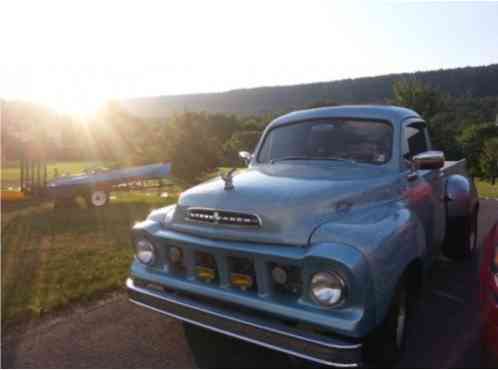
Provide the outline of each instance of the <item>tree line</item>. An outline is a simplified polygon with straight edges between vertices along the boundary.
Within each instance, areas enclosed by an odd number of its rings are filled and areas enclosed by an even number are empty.
[[[137,115],[147,117],[164,117],[176,111],[204,111],[212,113],[219,112],[248,115],[275,114],[280,114],[325,101],[332,101],[338,104],[381,104],[394,98],[393,84],[397,81],[409,78],[414,78],[422,83],[433,87],[445,92],[455,98],[462,98],[463,105],[472,104],[481,104],[481,98],[498,97],[498,63],[486,66],[456,68],[410,73],[393,74],[371,77],[366,77],[288,86],[263,87],[246,89],[240,89],[219,93],[150,97],[126,100],[122,103],[131,112]]]
[[[247,116],[232,114],[197,112],[184,112],[172,114],[166,118],[150,118],[132,115],[118,103],[109,103],[90,120],[82,121],[70,116],[57,114],[47,109],[28,103],[8,103],[4,113],[1,133],[3,160],[16,160],[33,146],[39,148],[34,155],[54,160],[101,160],[121,166],[146,164],[171,160],[173,164],[173,175],[187,183],[196,182],[202,175],[219,167],[241,165],[236,153],[242,150],[253,150],[264,128],[278,113]],[[466,157],[471,174],[494,181],[498,174],[498,127],[494,122],[498,109],[498,97],[455,97],[413,77],[396,80],[392,86],[392,98],[384,102],[414,109],[426,119],[434,147],[445,151],[447,159],[454,160]],[[306,108],[336,105],[334,100],[322,100],[299,108]]]

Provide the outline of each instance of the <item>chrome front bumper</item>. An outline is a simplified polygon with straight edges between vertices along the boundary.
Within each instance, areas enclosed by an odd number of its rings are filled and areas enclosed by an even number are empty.
[[[138,305],[180,320],[242,340],[308,360],[329,366],[340,367],[357,367],[362,365],[362,344],[322,335],[301,331],[276,321],[258,318],[204,302],[200,302],[182,294],[166,290],[150,289],[139,286],[138,287],[130,277],[126,283],[130,301]]]

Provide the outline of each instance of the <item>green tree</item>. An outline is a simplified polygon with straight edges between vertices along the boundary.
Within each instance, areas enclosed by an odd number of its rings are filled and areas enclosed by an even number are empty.
[[[430,131],[432,144],[434,149],[444,151],[446,159],[451,160],[459,160],[464,156],[462,148],[457,139],[461,129],[461,124],[455,119],[454,114],[447,112],[436,113],[429,123],[429,129]]]
[[[169,157],[172,161],[172,171],[174,176],[188,183],[193,183],[206,172],[214,170],[220,163],[222,145],[221,141],[210,132],[209,125],[206,125],[206,115],[195,113],[185,113],[180,115],[176,115],[172,121],[167,124],[170,126],[168,139]]]
[[[482,150],[480,157],[480,164],[483,175],[487,180],[491,180],[492,184],[495,185],[495,181],[498,176],[498,137],[496,137],[485,140],[483,145]]]
[[[428,121],[445,108],[445,97],[440,92],[426,84],[413,78],[412,78],[395,81],[393,85],[393,92],[394,96],[392,103],[396,105],[413,109]]]
[[[413,109],[425,119],[431,138],[434,148],[444,151],[447,159],[456,159],[461,158],[462,152],[461,148],[456,139],[459,127],[454,118],[454,114],[447,111],[449,99],[437,90],[418,80],[413,78],[396,81],[393,85],[393,92],[394,98],[392,101],[393,104]]]
[[[256,146],[261,135],[261,131],[251,130],[249,131],[241,131],[234,133],[230,139],[224,144],[223,149],[224,156],[223,154],[224,163],[228,165],[236,165],[241,163],[238,154],[241,151],[246,151],[253,152]]]
[[[467,166],[471,175],[474,176],[483,176],[484,172],[482,170],[480,162],[481,153],[484,143],[488,139],[498,137],[498,127],[494,124],[474,124],[465,126],[457,140],[460,144],[467,161]]]

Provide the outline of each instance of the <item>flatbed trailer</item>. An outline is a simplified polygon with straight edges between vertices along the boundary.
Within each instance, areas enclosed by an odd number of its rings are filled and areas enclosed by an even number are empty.
[[[105,206],[109,200],[109,194],[111,191],[128,190],[138,188],[144,189],[143,182],[149,180],[160,180],[168,176],[171,171],[171,162],[162,163],[126,168],[122,169],[98,171],[71,176],[61,176],[48,183],[47,188],[49,197],[53,199],[56,205],[64,205],[73,201],[77,197],[82,195],[90,206],[98,207]],[[137,185],[142,182],[142,186]]]

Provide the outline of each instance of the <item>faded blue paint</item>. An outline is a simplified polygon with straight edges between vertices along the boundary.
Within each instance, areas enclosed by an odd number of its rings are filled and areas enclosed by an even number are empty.
[[[101,183],[117,184],[134,180],[139,180],[163,178],[169,175],[171,171],[171,163],[161,163],[155,164],[99,172],[92,174],[85,174],[69,176],[62,176],[52,181],[47,186],[54,189],[77,186],[88,185],[93,185]]]
[[[247,170],[238,171],[233,178],[234,190],[225,191],[223,179],[217,178],[194,187],[182,193],[176,206],[154,211],[145,222],[134,225],[134,234],[148,237],[159,246],[160,261],[166,261],[166,250],[173,244],[184,248],[187,259],[193,250],[203,250],[216,255],[219,261],[231,254],[253,258],[258,276],[259,291],[252,293],[237,291],[226,286],[212,286],[197,282],[191,278],[179,278],[169,274],[163,264],[153,267],[146,267],[135,261],[131,268],[131,275],[176,289],[198,294],[265,311],[278,316],[318,325],[349,337],[362,338],[384,319],[399,279],[409,264],[417,260],[428,266],[438,250],[446,225],[444,191],[446,178],[459,174],[466,182],[464,163],[456,166],[449,162],[443,170],[418,170],[416,180],[408,181],[410,171],[402,157],[401,145],[404,124],[421,119],[414,111],[396,107],[353,106],[317,109],[295,112],[276,119],[266,128],[256,152],[269,131],[277,126],[327,117],[346,117],[384,120],[393,125],[393,155],[388,163],[381,165],[316,160],[280,162],[272,164],[260,164],[253,158]],[[310,299],[308,285],[312,273],[324,270],[338,272],[347,282],[347,299],[340,307],[326,309],[318,306]],[[277,297],[268,289],[271,277],[263,271],[268,261],[301,266],[304,288],[302,296],[294,300]],[[189,206],[252,213],[260,216],[263,225],[258,229],[187,221],[186,216]],[[470,207],[477,201],[473,184],[462,197],[467,199],[466,207]],[[228,274],[225,265],[221,264],[220,276]]]

